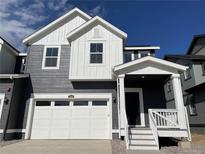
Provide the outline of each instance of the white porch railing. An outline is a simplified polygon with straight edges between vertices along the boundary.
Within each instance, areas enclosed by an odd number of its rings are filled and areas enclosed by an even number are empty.
[[[175,109],[149,109],[150,116],[152,116],[153,117],[156,124],[156,128],[180,128],[178,118],[178,111]]]
[[[123,110],[123,116],[124,114],[123,118],[124,116],[125,128],[125,136],[126,148],[129,149],[129,127],[127,117],[125,110]]]
[[[154,137],[156,144],[159,150],[159,148],[158,133],[157,129],[157,125],[152,113],[151,109],[149,109],[149,114],[148,112],[149,116],[149,120],[150,128],[152,131],[152,133]]]

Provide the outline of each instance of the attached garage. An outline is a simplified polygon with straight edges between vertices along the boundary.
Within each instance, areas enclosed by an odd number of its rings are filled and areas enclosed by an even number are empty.
[[[50,99],[37,99],[34,101],[33,120],[31,128],[31,139],[111,139],[111,103],[112,105],[110,98],[99,98],[101,97],[93,98],[81,98],[70,100],[61,98],[49,100]]]

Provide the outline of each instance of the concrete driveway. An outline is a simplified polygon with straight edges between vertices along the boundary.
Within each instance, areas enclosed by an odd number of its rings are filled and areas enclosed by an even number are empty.
[[[0,154],[112,154],[111,141],[107,140],[24,140],[24,141],[0,147]]]

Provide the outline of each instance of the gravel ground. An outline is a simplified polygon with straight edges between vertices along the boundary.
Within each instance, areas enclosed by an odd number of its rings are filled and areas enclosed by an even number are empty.
[[[125,146],[125,141],[119,140],[112,140],[111,145],[112,143],[112,154],[127,154],[126,145]]]
[[[160,151],[164,153],[165,154],[205,154],[205,147],[204,145],[192,144],[191,145],[189,148],[182,148],[178,146],[177,148],[177,146],[169,147],[163,147]]]

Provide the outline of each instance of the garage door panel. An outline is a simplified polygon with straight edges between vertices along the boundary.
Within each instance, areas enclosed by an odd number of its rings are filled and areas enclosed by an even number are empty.
[[[73,139],[89,139],[90,137],[90,131],[87,129],[72,129],[70,133],[70,138]]]
[[[32,129],[32,133],[31,138],[36,139],[109,139],[109,132],[110,128],[109,121],[110,123],[108,112],[109,114],[109,107],[107,102],[103,101],[95,101],[94,103],[91,101],[75,101],[71,103],[67,101],[51,101],[51,106],[36,106],[34,110],[33,124]]]
[[[71,121],[67,120],[52,120],[52,124],[51,127],[54,128],[69,128],[69,122]]]
[[[43,128],[39,129],[34,129],[32,130],[32,134],[31,138],[34,139],[49,139],[49,133],[47,129],[41,129]]]

